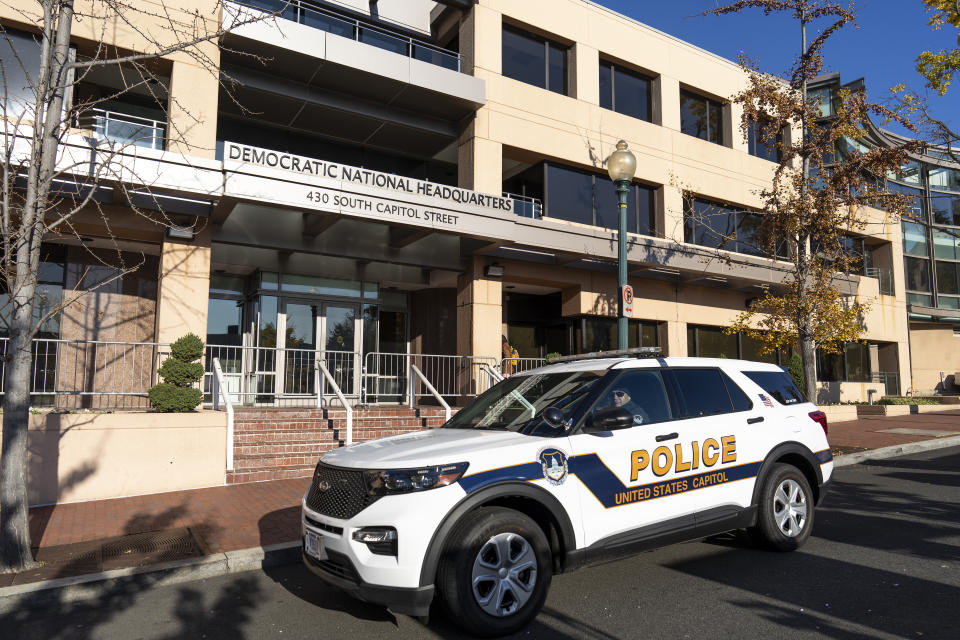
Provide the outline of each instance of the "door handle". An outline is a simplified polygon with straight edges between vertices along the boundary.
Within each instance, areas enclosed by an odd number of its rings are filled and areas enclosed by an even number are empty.
[[[754,424],[759,423],[764,421],[764,417],[762,416],[758,416],[760,417],[748,418],[747,420],[747,424]]]
[[[658,442],[662,442],[667,440],[674,439],[678,438],[678,432],[673,432],[673,433],[657,435],[655,439]]]

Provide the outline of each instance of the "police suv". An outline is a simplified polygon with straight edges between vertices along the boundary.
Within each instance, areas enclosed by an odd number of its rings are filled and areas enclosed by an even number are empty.
[[[471,633],[491,636],[515,632],[534,618],[543,605],[553,575],[639,551],[743,528],[766,547],[784,552],[798,548],[812,532],[815,505],[822,499],[833,468],[825,415],[803,399],[788,374],[775,365],[726,359],[671,358],[640,349],[562,358],[550,365],[506,378],[465,407],[441,428],[394,436],[330,451],[321,458],[302,504],[303,561],[316,575],[364,600],[386,605],[395,612],[425,617],[436,594],[455,620]]]

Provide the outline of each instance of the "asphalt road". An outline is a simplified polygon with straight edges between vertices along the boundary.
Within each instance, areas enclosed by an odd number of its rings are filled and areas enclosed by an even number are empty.
[[[798,552],[782,554],[754,550],[743,536],[736,535],[675,546],[555,578],[545,609],[521,638],[815,638],[960,638],[960,447],[838,469],[828,501],[817,511],[813,538]],[[296,565],[164,587],[151,587],[149,573],[89,601],[33,607],[27,600],[19,610],[0,617],[0,638],[36,640],[68,638],[171,639],[348,638],[352,640],[463,637],[440,612],[428,624],[356,601],[322,584]]]

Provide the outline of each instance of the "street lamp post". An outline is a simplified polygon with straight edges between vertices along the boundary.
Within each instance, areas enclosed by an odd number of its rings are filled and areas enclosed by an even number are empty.
[[[627,250],[626,246],[627,224],[627,217],[626,212],[629,187],[636,170],[636,159],[633,153],[628,150],[628,144],[621,139],[616,146],[616,151],[612,152],[607,161],[608,174],[614,183],[618,198],[619,216],[618,245],[618,290],[619,294],[618,313],[618,349],[626,349],[628,345],[628,321],[624,308],[624,293],[627,282]]]

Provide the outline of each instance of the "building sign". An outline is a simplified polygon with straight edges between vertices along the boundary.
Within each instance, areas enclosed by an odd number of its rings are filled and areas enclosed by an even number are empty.
[[[633,302],[634,300],[632,286],[630,285],[623,285],[621,292],[622,300],[621,307],[623,311],[623,317],[629,318],[633,318]]]
[[[345,190],[351,184],[367,186],[410,195],[423,196],[443,201],[439,206],[468,205],[504,212],[512,213],[514,204],[512,199],[386,173],[324,161],[294,154],[286,153],[229,142],[224,143],[224,160],[239,162],[292,172],[308,178],[322,178],[341,181]],[[381,212],[400,217],[440,220],[444,214],[424,210],[423,207],[401,207],[396,210],[385,210]],[[341,208],[336,203],[332,203],[333,193],[329,190],[320,189],[305,194],[308,202],[317,205],[332,204],[336,208]],[[360,210],[377,208],[376,198],[361,199]],[[456,220],[451,220],[447,224],[456,224]],[[342,208],[351,209],[355,208],[348,206]],[[344,194],[340,197],[352,197]]]

